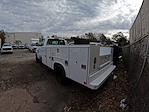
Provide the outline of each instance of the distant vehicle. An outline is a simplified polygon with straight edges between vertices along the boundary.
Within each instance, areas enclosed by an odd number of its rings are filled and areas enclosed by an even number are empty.
[[[28,46],[29,51],[34,52],[36,52],[36,49],[40,46],[39,43],[39,39],[36,39],[32,38],[29,45]]]
[[[13,48],[11,44],[9,43],[4,43],[1,49],[1,53],[13,53]]]
[[[39,43],[39,39],[33,38],[30,40],[30,44],[34,44]]]
[[[21,44],[17,47],[20,49],[25,49],[25,45]]]
[[[69,79],[70,79],[79,83],[91,89],[95,90],[99,88],[108,78],[116,67],[113,63],[113,49],[110,47],[103,47],[98,44],[84,44],[84,45],[79,42],[78,41],[79,45],[75,43],[71,45],[72,44],[68,44],[66,40],[62,39],[58,39],[46,38],[44,42],[44,45],[36,50],[36,61],[41,63],[54,70],[57,75],[57,77],[61,79],[60,82],[64,83]]]
[[[18,47],[18,45],[14,44],[12,45],[13,49],[17,49]]]
[[[24,46],[25,46],[25,49],[29,49],[29,44],[26,43]]]
[[[34,52],[36,52],[36,50],[40,45],[37,43],[31,43],[33,44],[29,45],[29,49],[28,47],[29,51]]]

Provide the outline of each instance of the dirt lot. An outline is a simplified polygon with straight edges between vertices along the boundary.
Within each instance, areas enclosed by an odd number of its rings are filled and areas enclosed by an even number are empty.
[[[115,80],[109,79],[100,89],[96,91],[92,91],[78,84],[73,82],[67,86],[63,86],[57,82],[53,71],[43,65],[35,63],[35,54],[31,53],[27,50],[15,50],[13,54],[8,54],[0,55],[0,108],[0,112],[64,112],[62,111],[69,112],[122,112],[127,110],[123,110],[119,107],[121,99],[127,98],[128,90],[127,77],[126,72],[122,65],[113,73],[119,77]]]

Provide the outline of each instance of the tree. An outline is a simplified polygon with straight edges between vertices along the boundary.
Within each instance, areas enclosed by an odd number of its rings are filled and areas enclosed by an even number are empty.
[[[85,33],[85,34],[88,40],[89,39],[91,41],[97,41],[97,40],[93,33],[89,32],[91,33]]]
[[[112,39],[116,42],[117,42],[119,46],[124,46],[128,44],[129,44],[129,40],[128,42],[126,35],[125,37],[124,34],[122,32],[118,32],[118,33],[113,35]]]
[[[19,40],[16,40],[14,43],[18,46],[23,43]]]
[[[106,38],[106,45],[111,45],[112,43],[111,39],[110,38]]]
[[[107,40],[107,37],[103,34],[101,34],[100,38],[100,42],[104,44]]]
[[[3,45],[5,41],[5,34],[4,30],[1,30],[0,33],[1,45]],[[1,46],[0,45],[0,47],[1,47]]]
[[[54,38],[58,38],[58,36],[57,35],[53,35],[50,37]]]

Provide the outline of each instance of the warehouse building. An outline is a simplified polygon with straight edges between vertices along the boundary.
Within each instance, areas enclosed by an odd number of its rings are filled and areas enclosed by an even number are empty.
[[[17,41],[19,41],[23,44],[29,44],[32,38],[34,39],[38,39],[42,37],[42,34],[37,32],[6,32],[5,38],[6,37],[5,41],[8,42],[12,43],[12,44],[16,42]]]

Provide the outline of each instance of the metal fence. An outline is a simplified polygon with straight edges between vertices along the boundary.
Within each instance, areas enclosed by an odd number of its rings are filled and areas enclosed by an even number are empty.
[[[128,103],[129,101],[129,111],[132,112],[149,112],[149,36],[147,35],[141,39],[133,44],[129,46],[124,47],[123,50],[123,56],[126,63],[126,65],[128,69],[128,78],[130,87],[129,90],[130,88]]]

